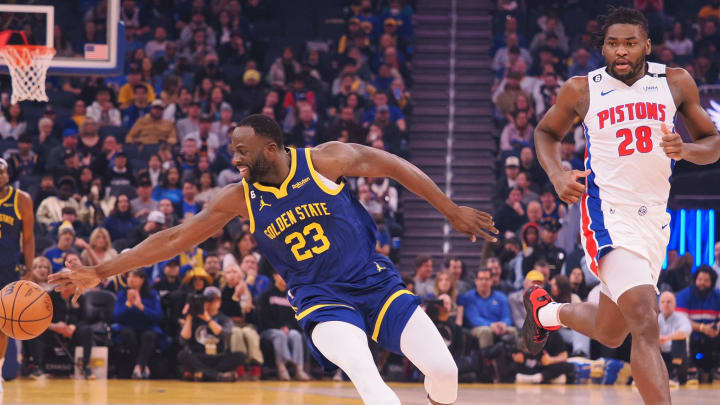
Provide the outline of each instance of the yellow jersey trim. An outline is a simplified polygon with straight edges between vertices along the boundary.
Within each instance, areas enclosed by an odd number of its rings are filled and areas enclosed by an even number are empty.
[[[12,196],[14,188],[11,186],[9,186],[8,190],[8,194],[3,198],[0,201],[0,205],[4,203]]]
[[[306,147],[305,151],[307,164],[312,177],[319,188],[329,195],[335,195],[339,194],[342,190],[344,186],[344,182],[340,182],[334,190],[330,188],[320,179],[319,174],[315,169],[312,162],[311,157],[311,149]]]
[[[311,307],[305,310],[300,313],[295,315],[296,320],[298,320],[298,321],[302,319],[311,313],[321,308],[333,306],[345,307],[353,310],[356,309],[348,305],[340,304],[319,304]]]
[[[254,187],[261,191],[265,192],[269,192],[275,195],[275,197],[279,199],[284,197],[288,195],[287,189],[290,182],[295,176],[297,166],[297,162],[296,149],[292,148],[289,148],[291,156],[291,163],[290,170],[288,175],[279,188],[268,186],[263,185],[257,182],[253,183]]]
[[[14,210],[16,214],[18,220],[22,220],[22,215],[21,215],[18,203],[18,200],[19,190],[15,190],[14,200],[13,205],[14,203]]]
[[[402,295],[409,294],[414,295],[411,291],[405,289],[399,290],[392,294],[385,302],[380,312],[376,321],[372,336],[372,340],[376,342],[378,338],[381,325],[385,315],[389,307],[395,299]]]
[[[245,199],[246,204],[248,213],[248,218],[250,222],[250,233],[254,233],[255,229],[255,224],[254,217],[251,204],[249,186],[243,177],[242,184],[244,189]]]

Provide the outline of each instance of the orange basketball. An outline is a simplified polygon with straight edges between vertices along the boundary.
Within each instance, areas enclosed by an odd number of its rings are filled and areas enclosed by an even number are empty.
[[[27,340],[37,337],[46,330],[51,322],[53,314],[53,307],[51,298],[47,292],[37,284],[30,281],[22,280],[6,285],[0,292],[0,330],[5,334],[17,340]]]

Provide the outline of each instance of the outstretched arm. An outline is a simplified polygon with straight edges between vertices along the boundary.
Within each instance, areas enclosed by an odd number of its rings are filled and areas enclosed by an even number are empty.
[[[50,282],[57,285],[57,289],[76,288],[76,297],[85,289],[93,287],[99,283],[102,279],[134,269],[148,266],[175,256],[215,234],[232,219],[237,216],[247,216],[247,209],[245,203],[244,190],[240,184],[234,184],[225,187],[200,213],[188,219],[182,224],[154,234],[129,251],[119,255],[112,259],[95,267],[86,267],[77,262],[67,262],[70,271],[64,271],[54,274],[49,277]]]
[[[311,159],[316,170],[328,178],[334,180],[344,176],[367,177],[388,177],[397,181],[406,188],[426,200],[447,218],[454,228],[474,239],[476,235],[492,241],[497,240],[492,236],[485,231],[497,233],[492,218],[489,214],[466,207],[460,207],[444,194],[430,178],[418,168],[404,159],[379,149],[372,148],[357,144],[347,144],[339,142],[330,142],[318,146],[311,151]]]
[[[589,171],[582,172],[575,170],[569,172],[563,171],[560,149],[560,144],[564,136],[570,129],[573,122],[577,116],[583,116],[585,112],[579,113],[579,109],[587,109],[587,85],[585,77],[574,77],[567,81],[559,91],[556,104],[549,109],[537,126],[534,132],[534,139],[538,160],[553,184],[560,199],[570,204],[577,202],[585,190],[583,185],[577,183],[577,179],[588,175]]]
[[[701,105],[697,86],[688,72],[681,68],[669,69],[667,78],[678,106],[678,110],[683,116],[685,124],[694,143],[684,143],[678,134],[670,131],[663,125],[663,141],[660,145],[664,150],[668,157],[678,160],[683,159],[695,164],[701,165],[715,163],[720,157],[720,137],[711,119]]]
[[[184,223],[154,234],[132,249],[97,267],[98,274],[102,279],[132,269],[149,266],[160,261],[172,258],[205,240],[216,233],[236,216],[247,216],[247,211],[245,205],[244,191],[240,185],[236,184],[225,187],[199,214],[187,219]]]

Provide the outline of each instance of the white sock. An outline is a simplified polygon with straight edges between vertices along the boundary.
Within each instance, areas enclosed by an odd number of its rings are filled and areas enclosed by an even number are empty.
[[[549,327],[559,326],[563,326],[559,319],[559,309],[566,304],[562,303],[552,302],[539,309],[538,314],[538,319],[541,325],[546,328]]]
[[[534,383],[538,384],[542,382],[542,374],[539,373],[530,375],[517,373],[516,378],[516,382],[519,383]]]

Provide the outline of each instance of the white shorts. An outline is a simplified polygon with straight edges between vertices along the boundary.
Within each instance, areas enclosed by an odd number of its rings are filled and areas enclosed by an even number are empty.
[[[663,262],[665,258],[667,245],[670,237],[670,218],[665,205],[651,206],[616,205],[585,195],[582,200],[581,227],[581,238],[588,266],[593,273],[602,283],[601,291],[616,302],[620,295],[632,287],[647,284],[656,286]],[[635,254],[624,257],[628,263],[611,260],[613,266],[600,265],[603,257],[617,247]],[[643,260],[634,260],[635,256]]]

